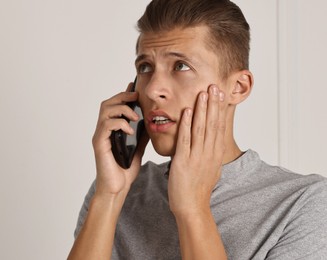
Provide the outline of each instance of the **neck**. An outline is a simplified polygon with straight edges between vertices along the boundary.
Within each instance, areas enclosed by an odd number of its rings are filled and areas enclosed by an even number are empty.
[[[231,162],[235,160],[240,157],[243,153],[238,146],[234,138],[233,130],[234,128],[234,122],[235,106],[231,108],[230,113],[227,114],[227,125],[225,135],[225,147],[226,147],[223,159],[223,165]]]
[[[229,141],[229,143],[226,142],[226,147],[223,159],[223,165],[226,164],[227,164],[235,160],[240,157],[243,153],[239,148],[234,139],[233,139]]]

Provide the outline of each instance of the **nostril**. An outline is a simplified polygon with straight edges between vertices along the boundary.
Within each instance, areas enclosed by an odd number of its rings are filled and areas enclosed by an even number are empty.
[[[160,98],[165,99],[165,96],[164,95],[160,95]]]

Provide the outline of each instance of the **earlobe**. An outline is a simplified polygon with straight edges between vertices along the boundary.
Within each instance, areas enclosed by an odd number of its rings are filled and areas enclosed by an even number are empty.
[[[230,103],[236,105],[240,103],[247,98],[250,94],[252,89],[253,83],[253,76],[251,72],[247,70],[242,70],[244,71],[240,71],[234,75],[232,85],[231,91],[230,95],[231,95]]]

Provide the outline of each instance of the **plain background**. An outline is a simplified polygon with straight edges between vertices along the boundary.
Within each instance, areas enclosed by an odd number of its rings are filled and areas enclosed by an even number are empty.
[[[150,0],[92,1],[78,0],[0,0],[0,168],[1,174],[0,259],[40,259],[54,260],[66,258],[73,242],[73,234],[79,210],[85,195],[95,176],[95,168],[91,140],[97,119],[100,102],[123,90],[134,77],[135,42],[137,37],[135,25]],[[258,151],[263,159],[272,164],[278,164],[304,174],[317,172],[327,176],[325,161],[326,135],[327,131],[325,102],[327,94],[326,85],[327,36],[325,11],[327,7],[326,1],[320,0],[305,1],[295,0],[257,0],[245,1],[237,0],[252,28],[252,47],[250,65],[255,77],[255,84],[252,95],[245,103],[240,105],[236,118],[236,136],[242,150],[251,149]],[[164,161],[149,147],[144,160]]]

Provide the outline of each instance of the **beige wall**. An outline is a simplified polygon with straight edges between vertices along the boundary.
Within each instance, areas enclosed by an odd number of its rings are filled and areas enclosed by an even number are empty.
[[[125,88],[134,77],[134,47],[137,34],[133,27],[149,0],[96,1],[50,0],[1,0],[0,5],[0,151],[1,189],[0,240],[1,244],[0,259],[65,259],[73,241],[73,232],[78,212],[85,194],[95,175],[91,139],[95,125],[100,102]],[[324,72],[327,56],[325,48],[327,44],[326,19],[324,15],[327,5],[323,0],[304,1],[294,0],[285,1],[269,0],[265,1],[257,0],[245,1],[237,0],[252,27],[251,69],[255,76],[254,90],[248,101],[241,105],[237,114],[236,135],[242,149],[252,148],[258,151],[263,159],[273,164],[279,164],[303,173],[318,172],[327,175],[324,160],[327,130],[324,100],[327,95]],[[146,158],[160,162],[165,159],[156,156],[151,148],[147,150]]]

